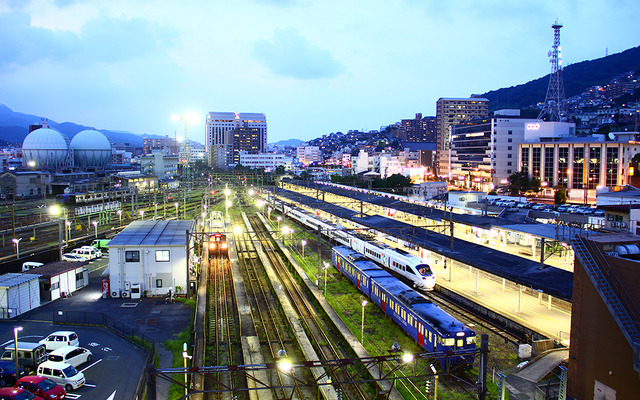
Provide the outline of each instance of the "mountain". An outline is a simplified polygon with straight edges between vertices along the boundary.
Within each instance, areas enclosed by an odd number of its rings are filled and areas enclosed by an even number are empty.
[[[21,144],[29,132],[29,125],[38,124],[42,121],[43,117],[16,112],[5,105],[0,104],[0,142],[5,141],[14,144]],[[143,136],[138,135],[127,131],[103,130],[99,130],[92,127],[80,125],[70,122],[58,123],[48,119],[49,126],[61,132],[71,139],[79,132],[84,130],[91,129],[97,130],[111,139],[113,143],[129,143],[133,146],[138,147],[143,147]],[[145,137],[152,138],[162,138],[162,136],[156,135],[145,135]]]
[[[305,141],[298,139],[289,139],[287,140],[282,140],[277,142],[271,143],[269,143],[269,146],[284,147],[288,146],[295,147],[299,146],[299,145]]]
[[[566,99],[584,92],[588,88],[595,85],[606,85],[614,77],[629,71],[640,73],[640,46],[619,53],[589,61],[585,61],[567,66],[563,70],[563,77]],[[482,97],[489,99],[490,111],[507,108],[526,108],[545,100],[549,79],[549,74],[545,76],[520,85],[500,89],[484,93]]]

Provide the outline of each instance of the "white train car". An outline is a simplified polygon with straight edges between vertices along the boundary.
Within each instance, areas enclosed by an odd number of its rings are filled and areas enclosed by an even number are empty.
[[[336,225],[313,214],[286,204],[269,196],[270,203],[274,209],[304,225],[311,230],[320,232],[334,242],[350,247],[393,272],[411,281],[414,288],[429,291],[435,287],[436,280],[435,275],[428,264],[424,263],[422,259],[400,249],[396,249],[379,242],[366,240],[344,230],[338,225]],[[369,228],[353,223],[356,228],[368,231]]]

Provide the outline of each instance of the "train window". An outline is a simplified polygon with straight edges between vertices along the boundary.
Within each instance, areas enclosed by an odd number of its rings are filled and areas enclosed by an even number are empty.
[[[139,262],[140,260],[140,255],[139,251],[125,251],[125,262]]]
[[[429,338],[429,341],[432,342],[433,340],[432,336],[432,332],[430,331],[429,331],[429,336],[428,334]]]
[[[453,338],[443,338],[442,342],[443,346],[454,346],[455,342],[455,339]]]
[[[464,340],[462,339],[457,339],[456,342],[456,347],[458,348],[462,348],[464,343]]]
[[[473,336],[469,337],[467,337],[466,340],[467,345],[470,345],[474,343],[475,341],[475,337]]]
[[[156,262],[169,262],[170,260],[170,251],[168,250],[156,250],[155,252],[155,256]]]

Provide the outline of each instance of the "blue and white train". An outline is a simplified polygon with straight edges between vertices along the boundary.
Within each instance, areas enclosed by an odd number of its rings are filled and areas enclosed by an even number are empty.
[[[413,288],[429,291],[435,287],[436,281],[435,275],[428,264],[424,263],[421,258],[413,255],[403,250],[391,247],[383,243],[367,240],[358,235],[346,231],[340,226],[322,218],[321,217],[283,203],[278,200],[273,201],[273,196],[269,196],[269,202],[274,209],[295,220],[312,230],[319,231],[330,239],[342,245],[348,246],[397,274],[412,282]],[[369,229],[363,226],[359,227],[364,231]]]
[[[457,320],[417,292],[371,261],[366,259],[358,252],[345,246],[335,246],[332,252],[332,264],[375,304],[396,323],[423,348],[428,352],[448,352],[460,350],[474,350],[476,346],[475,340],[476,336],[475,332]],[[451,366],[463,364],[470,367],[474,361],[474,355],[453,355],[449,359],[449,366],[444,359],[440,364],[445,371]]]

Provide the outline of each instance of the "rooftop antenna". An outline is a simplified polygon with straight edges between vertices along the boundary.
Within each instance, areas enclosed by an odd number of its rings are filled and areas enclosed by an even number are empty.
[[[560,37],[560,29],[564,26],[556,20],[551,27],[554,31],[554,42],[552,48],[548,54],[549,60],[552,66],[546,98],[538,118],[539,121],[548,113],[550,121],[567,121],[569,117],[567,107],[565,101],[565,94],[562,76],[562,67]]]

